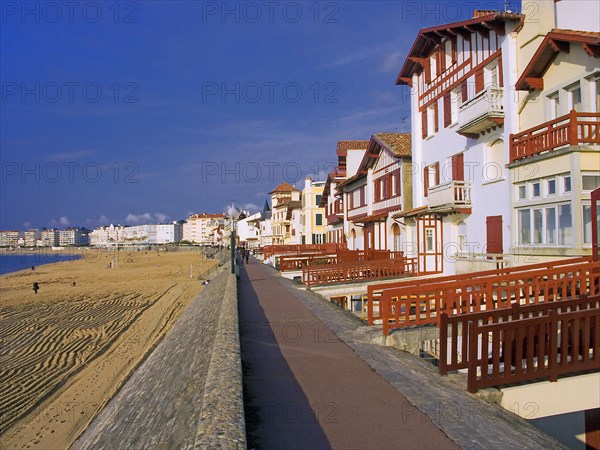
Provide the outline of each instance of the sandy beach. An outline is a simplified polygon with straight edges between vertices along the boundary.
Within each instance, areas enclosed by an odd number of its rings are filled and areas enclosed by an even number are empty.
[[[217,260],[207,260],[199,252],[107,252],[93,251],[82,260],[38,266],[35,271],[28,270],[0,276],[0,447],[4,449],[23,448],[56,449],[68,448],[170,328],[202,288],[198,277],[217,265]],[[40,285],[36,295],[32,288],[34,281]]]

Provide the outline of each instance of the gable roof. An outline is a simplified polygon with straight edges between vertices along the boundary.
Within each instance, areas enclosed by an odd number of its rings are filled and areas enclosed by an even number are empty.
[[[591,57],[600,58],[600,33],[596,32],[558,29],[554,29],[547,34],[534,54],[515,85],[517,90],[526,90],[543,89],[543,76],[549,67],[560,52],[568,53],[570,49],[570,44],[580,44],[586,53]]]
[[[290,192],[299,191],[295,187],[286,182],[283,182],[277,186],[273,191],[269,192],[269,194],[278,193],[286,193]]]
[[[523,21],[525,15],[510,13],[501,13],[497,11],[481,11],[475,10],[473,18],[448,24],[421,29],[418,34],[396,79],[396,85],[412,85],[412,75],[420,71],[423,66],[422,59],[428,57],[435,47],[441,43],[444,38],[459,35],[469,35],[473,32],[486,32],[493,30],[500,35],[505,34],[504,25],[505,21]]]
[[[348,185],[366,176],[369,168],[373,166],[380,157],[382,149],[386,149],[397,158],[411,158],[411,133],[380,132],[372,135],[367,149],[360,163],[356,174],[336,186],[336,190],[343,186]]]
[[[411,138],[411,133],[381,132],[379,133],[375,133],[370,141],[369,150],[373,147],[373,141],[378,142],[383,147],[387,148],[394,156],[401,157],[412,157]]]

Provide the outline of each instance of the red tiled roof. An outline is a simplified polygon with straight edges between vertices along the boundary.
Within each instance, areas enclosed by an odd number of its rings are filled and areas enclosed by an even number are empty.
[[[276,187],[273,191],[269,192],[269,194],[276,193],[281,193],[279,192],[285,193],[289,192],[298,191],[295,187],[286,182],[282,182],[281,184]]]
[[[338,141],[337,146],[337,156],[345,156],[348,150],[366,150],[367,146],[368,146],[369,142],[368,140],[346,140],[342,141]]]
[[[527,90],[540,88],[543,84],[542,78],[550,65],[561,51],[569,52],[569,44],[573,43],[582,45],[586,53],[591,57],[600,58],[600,32],[595,32],[560,29],[552,29],[545,37],[528,64],[516,84],[516,90]]]
[[[396,157],[409,157],[412,155],[411,142],[411,134],[409,133],[380,132],[374,134],[372,139],[377,141],[393,153]]]

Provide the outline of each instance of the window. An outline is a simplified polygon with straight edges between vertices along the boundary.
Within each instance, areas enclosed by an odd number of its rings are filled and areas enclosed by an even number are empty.
[[[527,244],[531,243],[531,224],[530,209],[524,209],[519,211],[519,242],[522,244]]]
[[[435,121],[436,115],[434,110],[434,106],[431,106],[427,108],[427,121],[426,119],[427,127],[427,136],[432,136],[437,126],[436,127]]]
[[[323,219],[322,214],[316,214],[315,219],[315,223],[317,226],[321,226],[323,223]]]
[[[551,119],[554,119],[560,116],[560,109],[559,94],[560,93],[556,92],[552,94],[548,96],[548,97],[550,105],[549,111],[550,110]]]
[[[538,182],[532,184],[533,192],[533,197],[538,197],[541,195],[540,188],[540,183]]]
[[[543,210],[539,209],[533,211],[533,221],[534,225],[533,232],[533,242],[539,244],[543,243]]]
[[[583,205],[583,243],[592,243],[592,230],[591,205]]]
[[[572,240],[572,225],[571,204],[565,204],[563,205],[559,205],[558,209],[559,217],[558,235],[559,239],[559,245],[570,245]]]
[[[566,192],[570,192],[571,190],[571,177],[569,176],[567,176],[563,178],[563,191]]]
[[[521,200],[526,199],[526,186],[524,185],[518,187],[518,199]]]
[[[556,244],[556,208],[552,207],[553,208],[546,208],[546,244]]]
[[[556,194],[556,180],[554,179],[550,179],[552,180],[547,180],[547,193],[548,195],[552,195]]]
[[[583,175],[582,178],[582,190],[587,191],[592,191],[600,187],[600,175]]]
[[[467,228],[465,223],[461,221],[458,225],[458,245],[461,252],[463,252],[467,251]]]
[[[318,194],[317,196],[316,194],[316,206],[320,206],[319,205],[321,201],[322,195]]]
[[[573,109],[579,112],[581,109],[582,103],[581,88],[579,84],[568,90],[569,111]]]
[[[429,252],[433,252],[434,250],[433,237],[433,230],[429,228],[425,230],[426,240],[426,251]]]
[[[451,91],[450,95],[451,103],[451,123],[456,123],[458,120],[458,105],[459,91],[457,90],[453,90],[455,91]]]

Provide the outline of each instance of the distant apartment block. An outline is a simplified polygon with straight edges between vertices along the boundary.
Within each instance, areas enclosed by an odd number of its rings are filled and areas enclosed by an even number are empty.
[[[188,217],[183,225],[183,240],[186,241],[207,245],[214,243],[215,239],[215,233],[220,227],[225,225],[225,214],[213,214],[201,213],[199,214],[194,214]]]
[[[37,229],[30,229],[25,231],[23,236],[24,242],[24,247],[34,247],[41,246],[42,242],[41,239],[42,231]]]
[[[40,234],[41,246],[48,247],[55,247],[59,246],[59,231],[56,229],[50,229],[48,230],[42,230]]]
[[[20,231],[12,230],[7,230],[3,231],[0,231],[0,247],[17,247],[19,244],[19,239],[22,238],[22,234]]]
[[[76,246],[85,246],[89,244],[88,232],[79,228],[69,228],[67,229],[61,230],[58,232],[59,238],[59,246],[63,247]]]

